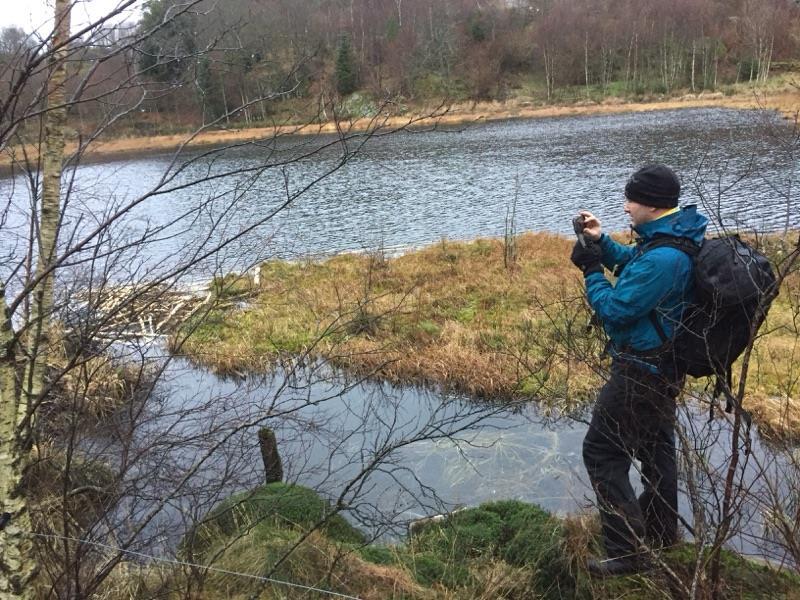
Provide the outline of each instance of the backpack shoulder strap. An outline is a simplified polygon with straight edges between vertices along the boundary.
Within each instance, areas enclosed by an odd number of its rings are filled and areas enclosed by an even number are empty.
[[[652,309],[648,315],[650,321],[654,329],[661,340],[662,344],[666,344],[669,340],[659,320],[655,309]]]
[[[644,253],[650,250],[660,247],[671,247],[686,253],[693,260],[700,251],[700,246],[687,238],[662,234],[657,234],[649,241],[643,245],[641,252]],[[669,340],[662,326],[654,309],[649,313],[648,317],[662,344],[666,344]]]
[[[652,239],[643,245],[642,249],[642,253],[660,247],[671,247],[684,252],[693,258],[700,252],[700,246],[691,240],[687,238],[663,234],[656,234]]]

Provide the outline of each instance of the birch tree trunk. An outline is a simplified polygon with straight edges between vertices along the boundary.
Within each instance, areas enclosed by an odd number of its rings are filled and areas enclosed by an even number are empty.
[[[589,99],[590,95],[589,86],[589,63],[588,40],[588,30],[585,34],[584,51],[585,80],[585,83],[587,99]]]
[[[230,115],[225,88],[225,78],[220,74],[219,79],[221,87],[223,102],[225,113],[225,120],[226,124],[230,124],[229,117]]]
[[[4,286],[0,282],[0,299],[3,309],[2,322],[0,326],[0,405],[0,500],[2,516],[5,526],[0,532],[0,599],[7,600],[34,597],[27,585],[35,570],[35,565],[32,559],[32,540],[26,534],[30,529],[30,519],[24,497],[20,493],[24,451],[20,442],[17,426],[17,412],[20,399],[14,347],[14,335],[6,302]]]
[[[545,45],[543,49],[543,53],[545,69],[546,81],[546,87],[547,99],[548,103],[551,99],[553,90],[553,77],[551,61],[551,57],[546,45]]]
[[[62,164],[65,144],[64,127],[66,120],[65,95],[66,61],[68,50],[66,43],[69,36],[70,0],[57,0],[55,4],[56,18],[56,30],[52,41],[56,50],[52,55],[50,79],[48,83],[47,100],[48,111],[45,116],[44,148],[42,162],[43,178],[38,233],[38,255],[35,275],[37,283],[35,290],[31,318],[32,325],[28,343],[30,367],[25,380],[23,398],[18,410],[19,423],[30,422],[30,400],[39,394],[43,386],[46,364],[46,354],[50,344],[50,321],[53,309],[53,292],[54,278],[52,272],[60,218],[60,207]]]
[[[709,74],[708,76],[710,62],[708,54],[709,54],[709,46],[707,41],[704,37],[703,41],[702,56],[702,89],[704,90],[708,88],[709,82]]]
[[[761,50],[759,54],[759,66],[757,80],[766,84],[771,66],[772,55],[774,46],[774,34],[768,42],[764,41],[763,46],[760,43]]]
[[[47,86],[47,112],[45,116],[44,150],[42,154],[42,193],[38,227],[34,298],[31,309],[27,340],[27,360],[22,381],[16,376],[19,372],[16,360],[16,339],[6,301],[4,288],[0,291],[3,313],[0,327],[0,494],[2,521],[6,524],[0,533],[0,600],[34,598],[34,592],[30,583],[37,570],[30,533],[32,529],[26,497],[21,485],[30,447],[30,436],[36,399],[43,387],[50,339],[50,320],[53,309],[53,290],[54,280],[52,269],[60,217],[61,176],[64,145],[66,59],[68,52],[67,42],[70,29],[70,0],[55,0],[55,26],[50,64],[50,76]]]
[[[626,90],[630,91],[631,87],[630,72],[631,74],[631,60],[633,48],[633,38],[632,36],[630,41],[627,54],[626,65],[625,78],[626,86]]]

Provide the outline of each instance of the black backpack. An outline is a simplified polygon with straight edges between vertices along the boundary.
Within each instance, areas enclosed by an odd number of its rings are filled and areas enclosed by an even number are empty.
[[[700,247],[686,238],[661,235],[645,245],[643,251],[663,246],[674,247],[690,255],[693,259],[695,288],[695,302],[685,313],[676,333],[673,345],[675,363],[678,370],[695,377],[717,376],[716,397],[723,390],[722,381],[726,382],[730,391],[732,365],[745,349],[751,338],[753,322],[759,317],[760,308],[766,314],[773,297],[772,293],[776,280],[773,270],[767,258],[735,235],[704,240]],[[653,310],[650,318],[663,343],[669,342]],[[731,400],[729,396],[727,402],[729,411]]]

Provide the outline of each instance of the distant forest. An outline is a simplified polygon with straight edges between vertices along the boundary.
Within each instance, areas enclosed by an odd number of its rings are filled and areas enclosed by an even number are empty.
[[[175,0],[149,0],[138,23],[92,33],[77,53],[71,85],[106,90],[126,81],[119,93],[128,101],[141,96],[136,115],[138,122],[198,124],[220,119],[264,122],[280,115],[283,107],[345,98],[358,91],[365,112],[387,98],[400,105],[442,99],[461,101],[527,97],[540,102],[556,102],[582,97],[593,99],[611,95],[629,97],[718,90],[739,82],[765,82],[771,73],[792,69],[800,41],[800,7],[792,0],[212,0],[193,5]],[[0,34],[0,74],[7,83],[20,52],[35,46],[33,35],[11,27]],[[71,119],[91,121],[104,109],[102,104],[84,103]],[[97,60],[115,44],[123,44],[146,32],[153,32],[110,60]]]

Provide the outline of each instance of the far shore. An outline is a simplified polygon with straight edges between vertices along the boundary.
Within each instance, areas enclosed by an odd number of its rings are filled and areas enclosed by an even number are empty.
[[[627,102],[618,98],[609,98],[600,103],[586,101],[568,105],[537,106],[533,102],[517,99],[504,102],[463,103],[398,116],[384,115],[354,120],[331,121],[319,124],[282,125],[275,127],[237,128],[203,131],[193,136],[189,133],[135,137],[116,138],[94,143],[84,157],[93,161],[113,160],[162,152],[172,152],[183,146],[186,151],[229,144],[245,143],[272,138],[272,136],[330,134],[338,131],[355,132],[379,129],[385,131],[401,128],[420,128],[436,126],[454,126],[499,120],[545,118],[588,115],[602,115],[695,108],[727,108],[747,110],[775,110],[790,120],[794,120],[800,107],[800,92],[782,91],[768,94],[758,93],[725,96],[720,93],[689,95],[678,98],[649,102]],[[9,170],[15,154],[19,149],[12,146],[5,149],[0,156],[0,174]],[[74,153],[77,148],[77,142],[67,143],[66,154]],[[30,159],[36,159],[37,148],[28,147],[27,154]]]

